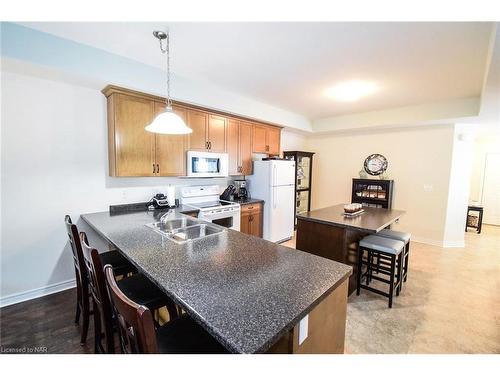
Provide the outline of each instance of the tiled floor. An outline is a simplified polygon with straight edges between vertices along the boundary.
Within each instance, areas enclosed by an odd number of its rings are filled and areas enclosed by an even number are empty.
[[[409,278],[401,295],[395,299],[392,310],[387,308],[387,298],[362,290],[360,297],[354,294],[349,297],[346,334],[346,352],[351,353],[500,353],[500,227],[490,226],[483,226],[482,234],[478,235],[471,230],[466,235],[466,248],[443,248],[412,242]],[[296,246],[293,240],[283,244],[290,247]]]

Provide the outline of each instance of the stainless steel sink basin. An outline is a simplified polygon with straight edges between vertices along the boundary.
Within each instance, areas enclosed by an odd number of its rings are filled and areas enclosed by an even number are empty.
[[[163,233],[168,234],[175,230],[195,225],[199,225],[199,221],[187,217],[185,218],[176,218],[161,222],[156,222],[149,224],[145,225],[155,230]]]
[[[206,223],[187,217],[183,218],[175,218],[168,220],[146,224],[146,226],[165,236],[169,239],[177,243],[183,243],[201,238],[218,234],[224,231],[224,228],[210,223]]]
[[[206,223],[193,226],[178,229],[169,234],[168,238],[174,241],[174,242],[181,243],[218,234],[224,231],[224,228],[208,223],[204,224]]]

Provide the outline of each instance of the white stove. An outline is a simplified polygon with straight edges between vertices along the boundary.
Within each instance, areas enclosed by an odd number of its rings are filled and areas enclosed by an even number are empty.
[[[218,185],[210,185],[208,186],[201,186],[185,187],[181,189],[181,202],[183,205],[195,208],[199,210],[198,218],[235,230],[240,230],[240,205],[234,202],[226,201],[219,199],[220,194]]]

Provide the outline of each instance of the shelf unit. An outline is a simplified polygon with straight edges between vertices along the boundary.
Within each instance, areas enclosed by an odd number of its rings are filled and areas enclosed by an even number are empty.
[[[352,192],[351,203],[360,203],[365,206],[388,208],[392,208],[393,180],[358,179],[357,178],[353,178],[352,183]]]
[[[312,164],[314,153],[302,151],[283,151],[283,157],[288,160],[292,160],[296,161],[295,168],[296,179],[295,182],[295,211],[294,218],[295,228],[297,225],[297,214],[304,213],[310,211],[311,203]]]

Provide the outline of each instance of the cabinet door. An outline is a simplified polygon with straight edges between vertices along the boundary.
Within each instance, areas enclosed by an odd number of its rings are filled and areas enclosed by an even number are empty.
[[[154,101],[137,97],[120,94],[113,94],[114,127],[115,165],[115,176],[153,176],[153,164],[155,163],[154,148],[155,135],[143,129],[153,120],[154,106]],[[113,175],[112,171],[109,172]]]
[[[250,223],[251,229],[251,234],[258,237],[262,237],[262,213],[260,212],[256,212],[251,214],[251,219]]]
[[[242,212],[240,218],[240,232],[247,234],[251,234],[250,221],[250,217],[251,215],[247,212]]]
[[[209,150],[213,152],[226,152],[226,123],[227,119],[223,117],[214,115],[209,115],[208,132]]]
[[[267,127],[255,124],[253,126],[253,152],[258,153],[267,153],[267,144],[266,140],[267,136]]]
[[[181,176],[186,174],[186,155],[188,136],[186,135],[170,135],[156,134],[156,163],[157,165],[156,176]],[[173,106],[174,112],[182,118],[186,123],[187,114],[187,110],[181,107]],[[165,103],[155,102],[155,115],[160,114],[165,108]]]
[[[244,122],[240,122],[239,141],[239,166],[241,167],[240,172],[244,175],[251,175],[253,171],[252,170],[252,124]]]
[[[280,152],[280,137],[281,129],[272,127],[267,128],[267,138],[268,152],[269,154],[278,155]]]
[[[227,138],[227,148],[229,163],[229,175],[237,175],[241,174],[240,167],[239,159],[240,149],[240,141],[239,143],[240,135],[240,121],[232,119],[228,119],[227,130],[228,137]]]
[[[187,110],[187,124],[193,131],[189,136],[189,149],[194,150],[206,150],[207,134],[207,129],[208,115],[203,112],[192,110]]]

